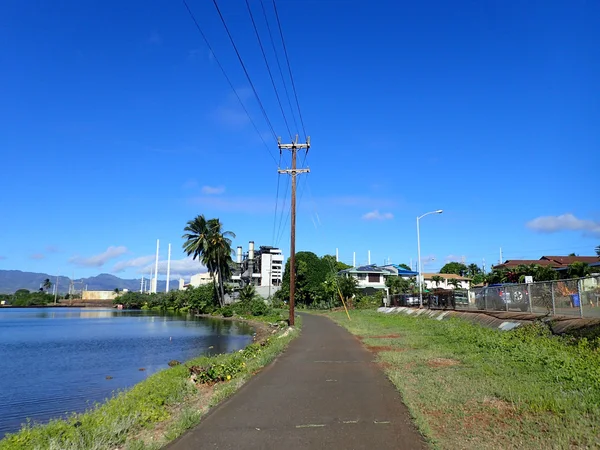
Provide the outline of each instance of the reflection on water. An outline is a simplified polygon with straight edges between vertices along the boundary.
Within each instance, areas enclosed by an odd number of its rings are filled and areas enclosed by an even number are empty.
[[[7,432],[16,431],[27,417],[41,422],[70,412],[84,410],[87,406],[110,396],[113,391],[130,387],[155,372],[168,367],[168,362],[173,359],[184,361],[200,355],[232,352],[244,347],[251,341],[252,328],[243,323],[213,319],[203,319],[146,311],[127,311],[111,309],[57,308],[30,308],[24,309],[0,309],[0,437]]]

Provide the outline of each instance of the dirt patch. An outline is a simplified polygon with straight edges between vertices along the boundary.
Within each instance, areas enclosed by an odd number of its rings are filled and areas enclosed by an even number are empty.
[[[388,346],[366,346],[367,349],[375,353],[387,351],[390,352],[401,352],[407,350],[404,348]]]
[[[359,340],[370,339],[397,339],[402,337],[401,335],[397,334],[389,334],[387,335],[365,336],[361,335],[356,335],[356,336]]]
[[[460,361],[454,359],[446,358],[434,358],[427,361],[428,366],[435,368],[444,367],[448,367],[455,366],[460,364]]]

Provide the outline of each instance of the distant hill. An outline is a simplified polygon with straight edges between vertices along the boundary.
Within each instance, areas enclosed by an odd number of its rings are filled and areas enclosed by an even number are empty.
[[[25,272],[17,270],[0,270],[0,293],[13,293],[19,289],[26,289],[34,291],[39,289],[46,278],[50,279],[53,285],[56,283],[56,276],[43,273],[39,273]],[[101,290],[128,289],[134,291],[140,290],[141,279],[122,279],[110,274],[103,273],[96,276],[82,279],[76,279],[76,290],[82,289],[79,281],[83,281],[84,289],[87,285],[87,290]],[[60,276],[58,279],[58,286],[59,293],[67,293],[70,285],[71,279],[67,277]],[[164,291],[166,287],[166,281],[158,280],[157,291]],[[178,281],[172,279],[170,285],[170,290],[178,288]]]

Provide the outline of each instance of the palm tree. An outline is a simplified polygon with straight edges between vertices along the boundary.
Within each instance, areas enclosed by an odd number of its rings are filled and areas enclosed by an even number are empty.
[[[477,264],[471,263],[473,264],[469,264],[467,268],[468,270],[467,272],[470,277],[473,277],[481,273],[481,270]]]
[[[448,280],[447,279],[447,284],[453,286],[455,290],[456,289],[461,287],[461,281],[457,279],[453,278]]]
[[[251,284],[249,284],[240,289],[239,294],[239,300],[242,302],[248,302],[252,300],[257,296],[255,287]]]
[[[222,307],[224,304],[224,288],[223,281],[231,276],[230,262],[231,262],[231,241],[230,237],[234,238],[235,234],[229,231],[223,231],[222,223],[216,218],[207,220],[203,215],[199,215],[194,219],[187,222],[187,226],[184,229],[187,233],[182,236],[186,240],[183,245],[184,251],[195,260],[197,259],[206,266],[211,276],[217,274],[218,292],[219,302]]]
[[[596,253],[600,258],[600,245],[595,248]]]
[[[42,286],[43,288],[46,292],[49,291],[52,286],[50,279],[46,278],[43,283]]]
[[[431,281],[436,284],[434,285],[437,287],[438,287],[444,282],[444,278],[442,276],[438,275],[435,275],[431,277]]]

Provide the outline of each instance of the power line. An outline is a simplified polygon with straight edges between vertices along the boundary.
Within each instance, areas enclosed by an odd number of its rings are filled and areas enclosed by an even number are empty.
[[[183,2],[191,18],[213,57],[239,102],[241,106],[264,145],[276,165],[277,161],[276,159],[266,142],[245,106],[238,93],[222,65],[216,55],[206,36],[199,25],[193,13],[185,0]]]
[[[280,75],[285,92],[288,103],[289,108],[292,115],[296,131],[298,130],[298,126],[295,113],[291,103],[289,92],[284,77],[277,51],[269,23],[269,22],[263,0],[260,0],[261,6],[263,13],[264,18],[266,23],[272,47],[275,57]]]
[[[289,126],[277,89],[267,58],[262,42],[261,38],[256,25],[250,5],[248,0],[246,0],[246,4],[257,39],[263,56],[272,85],[274,89],[277,100],[289,135],[292,140],[292,133]]]
[[[269,118],[252,81],[250,77],[246,67],[231,34],[223,16],[218,5],[217,0],[213,0],[213,3],[218,13],[222,23],[225,29],[236,54],[245,74],[248,81],[251,87],[265,119],[276,141],[277,139],[277,134],[276,134]]]
[[[282,29],[276,5],[275,0],[272,0],[273,6],[275,13],[282,42],[286,59],[287,65],[294,94],[298,111],[299,116],[301,123],[303,132],[307,140],[307,136],[302,115],[301,112],[294,80],[292,73],[291,67]]]

